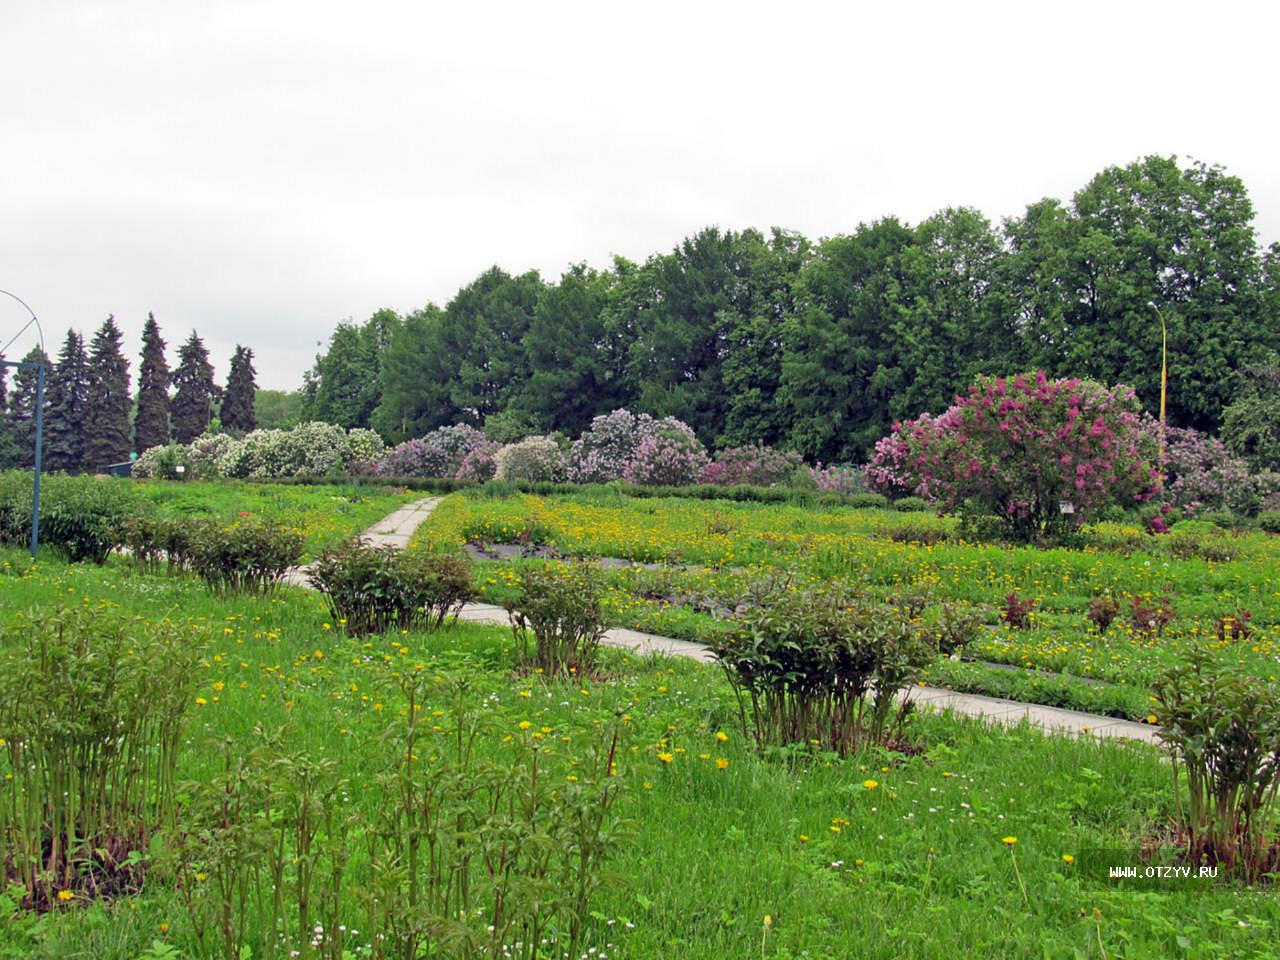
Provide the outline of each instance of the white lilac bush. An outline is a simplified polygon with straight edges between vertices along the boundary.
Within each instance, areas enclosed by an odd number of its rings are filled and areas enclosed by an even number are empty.
[[[495,455],[495,478],[502,481],[553,482],[561,481],[565,478],[564,457],[560,448],[553,438],[545,436],[530,436],[516,443],[505,445]]]

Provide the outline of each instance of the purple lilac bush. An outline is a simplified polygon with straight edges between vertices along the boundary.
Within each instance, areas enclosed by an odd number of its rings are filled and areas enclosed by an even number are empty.
[[[779,451],[765,445],[754,444],[720,450],[703,471],[700,481],[705,484],[724,485],[748,484],[762,486],[773,486],[793,475],[804,463],[799,453]]]
[[[377,475],[393,477],[457,478],[466,460],[468,472],[479,474],[486,456],[491,459],[498,445],[486,439],[482,431],[465,423],[436,429],[420,438],[415,438],[401,443],[386,454],[376,468]]]
[[[641,439],[633,457],[623,470],[623,478],[630,483],[644,485],[668,485],[679,486],[697,483],[711,462],[706,450],[689,426],[673,418],[667,418],[658,422],[656,430]]]
[[[1167,427],[1165,435],[1164,482],[1161,499],[1188,517],[1195,517],[1209,511],[1228,511],[1241,515],[1252,515],[1280,499],[1280,476],[1273,472],[1252,473],[1246,461],[1233,455],[1221,440],[1191,428]],[[1149,448],[1158,449],[1160,436],[1160,423],[1148,415],[1142,420],[1141,428]]]

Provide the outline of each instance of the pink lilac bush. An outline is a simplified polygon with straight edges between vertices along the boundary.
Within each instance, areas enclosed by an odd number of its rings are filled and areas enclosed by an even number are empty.
[[[863,469],[851,466],[831,465],[824,467],[820,461],[817,465],[809,468],[809,476],[819,491],[835,493],[843,495],[865,492],[867,488],[866,477]]]
[[[765,445],[754,444],[720,450],[703,471],[700,482],[707,484],[724,485],[748,484],[762,486],[772,486],[792,475],[804,462],[798,453],[779,451]]]
[[[1220,439],[1190,428],[1167,427],[1165,436],[1164,483],[1159,497],[1162,501],[1181,510],[1184,516],[1194,517],[1209,511],[1228,511],[1242,515],[1252,515],[1280,496],[1280,476],[1272,472],[1253,473],[1246,461],[1233,455]],[[1160,430],[1159,421],[1147,415],[1140,424],[1147,446],[1153,450],[1158,449]]]
[[[622,477],[629,483],[644,485],[671,485],[680,486],[695,483],[702,477],[710,462],[705,448],[687,425],[673,418],[667,418],[659,422],[659,428],[641,440],[632,459],[625,467]]]
[[[1056,536],[1093,518],[1108,504],[1132,505],[1151,499],[1158,476],[1140,428],[1137,399],[1131,387],[1110,387],[1077,378],[1049,380],[1042,370],[1032,375],[981,378],[942,416],[898,424],[894,432],[906,449],[895,454],[903,483],[938,500],[943,509],[996,515],[1012,537],[1026,541]]]

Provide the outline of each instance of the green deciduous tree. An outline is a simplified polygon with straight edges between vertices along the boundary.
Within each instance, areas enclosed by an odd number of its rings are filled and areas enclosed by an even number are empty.
[[[1256,470],[1280,470],[1280,363],[1274,358],[1267,365],[1245,368],[1240,375],[1240,388],[1231,404],[1225,408],[1223,416],[1222,441],[1237,455],[1243,458]]]
[[[84,470],[97,471],[108,465],[128,460],[131,449],[130,411],[132,406],[128,363],[121,349],[122,336],[112,316],[108,316],[93,338],[90,349],[88,401],[84,432]]]
[[[253,352],[248,348],[237,345],[231,361],[228,379],[220,409],[219,417],[224,431],[236,434],[245,434],[254,429],[256,424],[255,407],[255,396],[256,392],[255,371],[252,364]]]
[[[49,378],[47,391],[46,438],[44,453],[44,466],[50,470],[78,471],[82,468],[85,458],[85,426],[91,412],[88,407],[90,384],[88,361],[81,334],[69,329],[56,365]]]
[[[165,342],[161,337],[158,325],[152,312],[145,324],[142,337],[143,346],[139,371],[137,404],[134,422],[134,450],[141,452],[156,446],[168,445],[170,437],[170,399],[169,394],[170,372],[165,355]]]
[[[189,443],[207,431],[212,421],[213,403],[220,393],[214,381],[214,370],[208,359],[208,350],[194,330],[180,349],[178,365],[171,378],[175,391],[171,406],[174,439],[179,443]]]

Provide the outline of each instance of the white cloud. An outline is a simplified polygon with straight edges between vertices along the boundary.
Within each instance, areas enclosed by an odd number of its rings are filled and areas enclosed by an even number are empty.
[[[404,310],[443,300],[493,262],[554,277],[572,261],[606,264],[613,252],[639,259],[712,222],[731,228],[780,225],[823,237],[891,212],[913,222],[946,205],[973,204],[998,219],[1045,195],[1067,196],[1101,168],[1149,153],[1188,155],[1224,165],[1251,189],[1262,241],[1280,240],[1280,187],[1274,176],[1269,67],[1277,14],[1241,3],[911,4],[540,4],[53,2],[0,13],[7,48],[1,66],[0,283],[36,306],[54,348],[69,324],[88,333],[113,311],[126,331],[131,356],[147,310],[155,310],[172,348],[197,327],[212,349],[221,377],[236,341],[254,347],[263,386],[293,387],[336,321],[387,306]],[[20,324],[0,304],[0,334]]]

